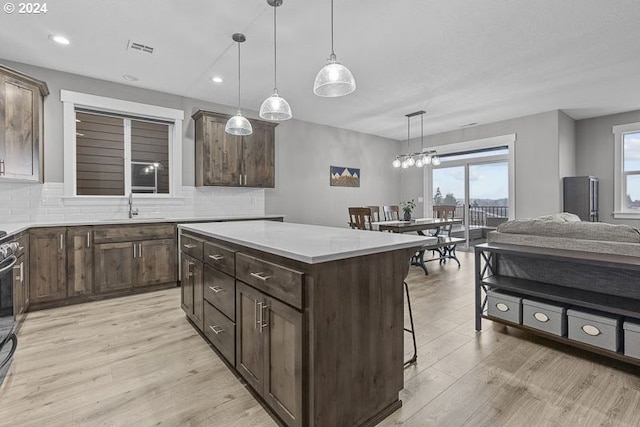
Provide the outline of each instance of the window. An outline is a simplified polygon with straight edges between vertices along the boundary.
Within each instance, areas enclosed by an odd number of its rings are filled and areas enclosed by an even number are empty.
[[[614,167],[615,171],[614,182],[615,190],[614,199],[615,207],[614,217],[619,218],[632,218],[640,216],[640,123],[634,123],[632,124],[617,126],[613,127],[614,139]]]
[[[71,92],[62,91],[61,96],[64,106],[65,166],[65,196],[125,196],[131,193],[144,193],[152,197],[173,197],[181,185],[181,142],[183,111]]]

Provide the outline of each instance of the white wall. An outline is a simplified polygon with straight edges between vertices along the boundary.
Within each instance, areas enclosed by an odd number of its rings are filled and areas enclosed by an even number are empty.
[[[400,185],[399,173],[390,165],[396,151],[397,142],[393,140],[332,127],[295,120],[291,120],[276,126],[276,189],[266,189],[266,213],[286,213],[286,221],[343,227],[347,226],[349,206],[397,204],[400,200],[398,192]],[[361,168],[360,188],[336,187],[329,186],[329,166],[339,166]]]
[[[612,223],[622,223],[631,225],[635,227],[640,227],[640,220],[623,219],[613,219],[612,214],[614,208],[614,136],[612,132],[612,126],[640,122],[640,111],[636,111],[623,113],[576,121],[576,175],[581,176],[591,175],[599,178],[599,215],[600,221]]]
[[[559,163],[559,176],[561,180],[564,177],[576,176],[576,146],[575,123],[573,119],[563,112],[559,110],[559,133],[558,137],[559,147],[558,153]],[[562,180],[560,183],[560,206],[563,207],[563,191]]]

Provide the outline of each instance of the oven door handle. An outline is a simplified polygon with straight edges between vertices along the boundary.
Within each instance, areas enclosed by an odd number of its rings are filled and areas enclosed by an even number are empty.
[[[16,335],[12,333],[5,341],[3,345],[3,346],[7,344],[10,341],[14,342],[13,343],[12,347],[9,353],[5,358],[0,364],[0,369],[1,369],[10,361],[14,354],[16,350],[18,342]]]
[[[0,269],[0,275],[4,274],[7,271],[13,268],[17,261],[17,258],[14,256],[16,255],[11,255],[5,259],[6,260],[4,261],[9,260],[9,265]]]

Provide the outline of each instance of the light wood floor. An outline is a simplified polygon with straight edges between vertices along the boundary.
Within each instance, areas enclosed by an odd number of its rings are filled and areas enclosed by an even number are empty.
[[[33,313],[29,314],[19,333],[19,346],[8,377],[0,392],[0,426],[22,427],[35,426],[275,426],[274,422],[187,322],[180,308],[178,288],[160,292]],[[405,388],[400,394],[404,406],[382,422],[379,426],[640,426],[640,369],[576,350],[483,320],[483,332],[475,333],[473,326],[473,255],[460,252],[462,267],[429,263],[430,275],[426,276],[413,266],[408,277],[418,335],[419,354],[417,364],[405,369]],[[406,352],[410,351],[410,336],[406,334]]]

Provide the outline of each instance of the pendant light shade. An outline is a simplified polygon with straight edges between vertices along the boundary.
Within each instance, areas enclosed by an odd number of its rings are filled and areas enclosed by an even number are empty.
[[[276,31],[276,8],[282,5],[283,0],[267,0],[268,4],[273,7],[274,13],[274,89],[273,94],[264,100],[260,108],[259,116],[263,119],[281,121],[290,119],[292,116],[292,111],[287,101],[278,94],[277,85],[277,54]]]
[[[225,128],[225,132],[233,135],[244,136],[252,134],[252,126],[248,119],[241,114],[241,110],[239,109],[236,115],[230,118],[227,122]]]
[[[246,40],[245,34],[236,33],[231,37],[238,44],[238,109],[237,114],[228,120],[225,127],[225,132],[234,135],[243,136],[250,135],[253,133],[251,124],[248,119],[241,114],[240,91],[241,87],[240,60],[240,44]]]
[[[317,74],[314,82],[314,86],[313,90],[316,95],[324,97],[337,97],[347,95],[355,91],[356,87],[354,76],[347,67],[338,62],[334,51],[333,8],[333,0],[331,0],[331,53],[327,63]]]

